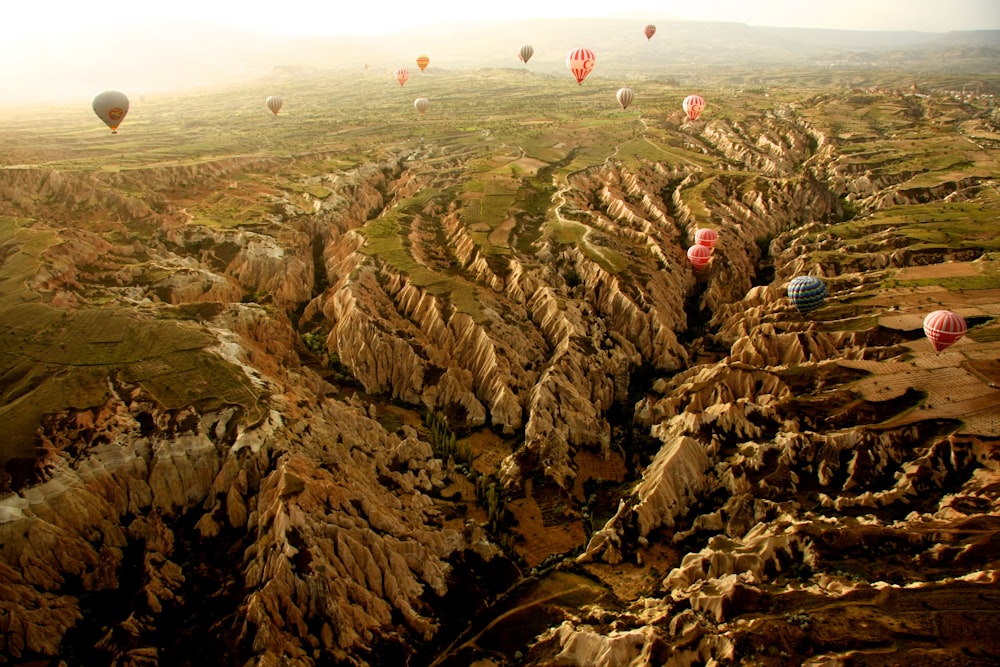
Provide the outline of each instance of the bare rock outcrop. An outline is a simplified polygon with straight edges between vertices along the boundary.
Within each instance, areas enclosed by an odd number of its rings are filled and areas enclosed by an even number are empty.
[[[616,136],[598,160],[577,145],[579,127],[544,125],[545,146],[502,144],[518,133],[488,129],[378,143],[374,161],[344,170],[345,157],[321,147],[279,157],[231,157],[108,171],[11,166],[0,170],[3,276],[0,426],[18,436],[0,470],[0,654],[19,663],[179,664],[195,645],[205,662],[274,665],[429,664],[436,659],[578,665],[706,665],[757,659],[773,664],[885,661],[990,663],[997,641],[967,629],[995,626],[998,583],[997,325],[987,237],[973,244],[913,243],[929,233],[886,211],[899,207],[994,201],[989,179],[980,175],[936,175],[854,148],[889,136],[877,125],[901,108],[927,112],[935,102],[837,94],[730,118],[682,120],[679,113],[637,121],[634,140]],[[930,305],[959,309],[969,321],[967,337],[938,355],[921,335],[920,316]],[[823,277],[830,291],[823,306],[806,316],[790,307],[783,288],[791,277],[806,273]],[[693,273],[684,255],[697,227],[721,232],[708,267]],[[826,127],[825,104],[884,105],[853,120],[868,133]],[[951,102],[935,127],[961,125],[969,110]],[[918,268],[965,287],[925,286]],[[510,647],[503,624],[516,624],[522,646]],[[915,142],[920,118],[899,119]],[[473,226],[471,202],[485,204]]]

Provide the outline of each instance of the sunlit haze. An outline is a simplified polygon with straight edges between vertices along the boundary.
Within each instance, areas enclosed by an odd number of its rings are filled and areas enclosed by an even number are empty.
[[[149,90],[200,82],[197,68],[180,76],[176,66],[199,59],[208,68],[245,67],[245,78],[253,75],[258,65],[239,60],[227,41],[235,33],[257,33],[262,59],[268,34],[280,39],[314,36],[371,36],[370,42],[392,46],[392,34],[432,24],[548,18],[632,17],[637,21],[727,21],[759,26],[780,26],[844,30],[945,32],[1000,29],[1000,2],[994,0],[849,0],[810,2],[799,0],[700,0],[696,2],[634,0],[624,4],[606,0],[509,0],[502,2],[407,1],[345,2],[316,2],[312,0],[244,0],[240,2],[209,0],[137,1],[103,6],[71,0],[40,0],[7,4],[0,28],[0,86],[19,91],[21,100],[66,98],[86,86],[134,86],[144,71]],[[160,64],[174,67],[173,76],[158,76]]]
[[[67,34],[154,21],[196,20],[296,35],[386,34],[416,25],[444,22],[544,18],[596,17],[622,14],[690,20],[743,22],[754,25],[866,30],[911,30],[935,32],[1000,28],[1000,4],[994,0],[849,0],[805,2],[801,0],[701,0],[697,2],[670,2],[638,0],[623,4],[601,0],[510,0],[492,3],[421,2],[400,0],[351,3],[320,3],[313,0],[245,0],[241,2],[183,0],[122,3],[104,7],[72,0],[40,0],[12,4],[4,10],[3,31],[6,39],[34,45]]]

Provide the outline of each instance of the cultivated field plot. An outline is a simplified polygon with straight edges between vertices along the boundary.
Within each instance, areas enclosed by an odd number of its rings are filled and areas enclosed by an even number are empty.
[[[915,357],[913,364],[842,361],[841,366],[868,371],[872,375],[849,385],[851,389],[858,391],[867,401],[880,402],[900,397],[913,388],[924,396],[921,402],[910,410],[882,425],[888,427],[924,420],[943,419],[957,419],[963,422],[957,433],[1000,438],[1000,388],[991,387],[981,375],[974,373],[962,366],[964,361],[960,349],[928,358],[932,351]],[[986,354],[1000,352],[1000,345],[994,345]],[[970,367],[976,362],[969,360]]]
[[[145,319],[121,309],[85,310],[70,314],[40,305],[29,308],[23,306],[2,311],[6,326],[0,326],[0,337],[5,351],[0,360],[0,394],[4,399],[0,411],[0,428],[5,434],[2,458],[31,458],[34,452],[36,428],[43,416],[72,408],[84,410],[99,406],[109,399],[111,378],[140,385],[165,409],[175,409],[197,403],[207,410],[229,404],[242,406],[255,418],[259,418],[258,393],[242,370],[203,350],[216,341],[206,333],[182,321]]]
[[[931,289],[907,296],[906,292],[884,298],[896,309],[878,316],[878,325],[893,331],[906,332],[915,339],[904,344],[911,352],[907,361],[841,361],[841,365],[866,371],[872,375],[851,384],[866,400],[879,402],[900,397],[913,388],[923,396],[920,403],[907,413],[889,421],[893,425],[931,419],[960,419],[963,423],[959,432],[991,437],[1000,437],[1000,389],[992,377],[992,366],[1000,356],[1000,325],[993,310],[966,305],[965,300],[996,304],[1000,290],[969,291],[958,293],[940,289]],[[936,353],[922,333],[923,318],[928,312],[942,308],[952,309],[973,324],[966,336],[943,351]],[[927,273],[937,273],[951,277],[971,273],[960,268],[962,263],[913,268],[910,274],[925,279]]]

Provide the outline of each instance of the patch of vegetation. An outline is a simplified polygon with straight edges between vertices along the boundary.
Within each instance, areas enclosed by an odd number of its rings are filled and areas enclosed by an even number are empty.
[[[473,460],[473,451],[468,441],[459,441],[451,429],[446,417],[440,411],[426,411],[424,415],[424,421],[430,432],[430,442],[435,456],[444,459],[452,458],[456,464],[464,464],[471,467]]]

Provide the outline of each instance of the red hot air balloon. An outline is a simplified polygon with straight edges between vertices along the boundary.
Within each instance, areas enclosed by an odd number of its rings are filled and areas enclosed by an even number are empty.
[[[594,68],[595,58],[593,51],[585,48],[578,48],[569,52],[566,58],[566,64],[576,79],[578,84],[582,84],[583,80],[587,77]]]
[[[655,25],[651,24],[647,24],[644,29],[644,33],[648,41],[655,34],[656,30]]]
[[[279,112],[283,105],[283,99],[279,96],[270,96],[266,98],[266,105],[271,112],[276,116],[277,116]]]
[[[424,71],[427,67],[429,63],[429,57],[426,55],[422,55],[417,58],[416,62],[420,70],[420,71]]]
[[[402,87],[405,84],[409,77],[408,70],[404,68],[397,68],[394,73],[396,79]]]
[[[949,310],[937,310],[927,315],[923,322],[923,328],[926,336],[930,341],[936,352],[940,352],[956,342],[963,337],[967,330],[967,325],[964,318]]]
[[[690,95],[683,100],[683,109],[690,120],[694,121],[700,116],[706,105],[705,101],[700,95]]]
[[[533,56],[534,50],[531,45],[523,45],[520,49],[518,53],[518,57],[522,63],[527,64],[528,60]]]
[[[715,246],[718,240],[718,234],[714,229],[708,228],[699,228],[695,234],[695,241],[697,245],[705,246],[711,249]]]
[[[699,270],[705,267],[711,259],[712,253],[712,249],[706,246],[697,244],[690,247],[687,251],[687,258],[695,270]]]

